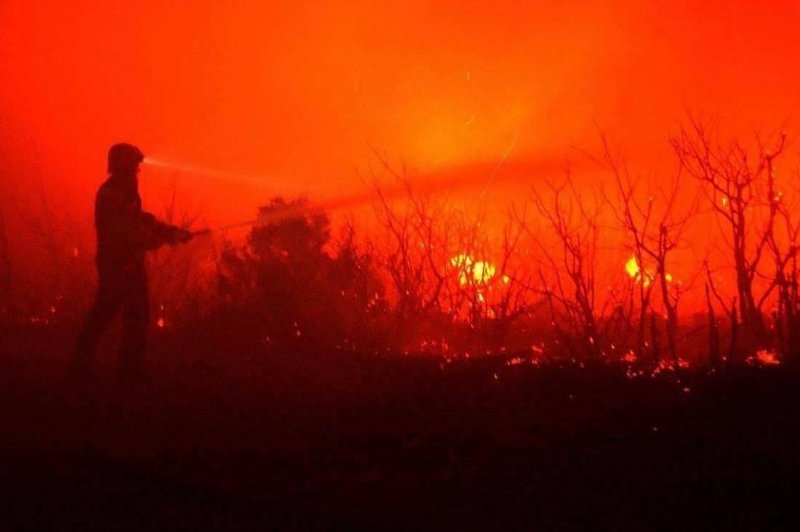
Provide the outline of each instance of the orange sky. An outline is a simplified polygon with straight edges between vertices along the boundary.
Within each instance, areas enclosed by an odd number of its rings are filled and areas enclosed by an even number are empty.
[[[440,175],[450,167],[471,168],[474,175],[488,174],[510,145],[509,161],[523,168],[580,156],[574,148],[591,149],[597,145],[596,124],[625,147],[635,167],[647,175],[657,171],[670,153],[666,141],[686,109],[718,118],[732,130],[796,124],[800,110],[797,88],[800,84],[800,6],[797,2],[693,1],[514,2],[414,1],[403,2],[189,1],[113,1],[59,2],[4,0],[0,3],[0,162],[4,167],[1,201],[23,205],[42,178],[56,207],[88,226],[93,192],[103,177],[105,150],[116,140],[138,143],[148,155],[190,166],[220,169],[225,175],[180,175],[179,190],[196,209],[216,221],[234,221],[250,214],[273,193],[331,196],[360,190],[359,174],[371,163],[370,144],[426,175]],[[152,169],[143,174],[143,193],[154,211],[170,176]],[[488,199],[500,209],[512,195],[504,181],[527,182],[537,177],[504,173]]]

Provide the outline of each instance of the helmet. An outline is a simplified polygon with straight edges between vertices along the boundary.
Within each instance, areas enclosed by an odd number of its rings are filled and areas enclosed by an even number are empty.
[[[109,149],[108,156],[108,172],[111,174],[126,174],[134,172],[138,164],[142,162],[144,158],[143,153],[136,146],[126,143],[119,143],[114,145]]]

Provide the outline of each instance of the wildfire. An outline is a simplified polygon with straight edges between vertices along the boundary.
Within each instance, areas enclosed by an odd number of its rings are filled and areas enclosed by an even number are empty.
[[[661,359],[652,372],[652,376],[656,376],[660,374],[673,373],[677,371],[677,370],[686,369],[690,367],[689,361],[683,358],[678,358],[678,360]]]
[[[466,285],[471,282],[477,284],[487,284],[496,274],[496,267],[487,261],[477,261],[470,256],[465,254],[461,254],[450,258],[450,265],[457,268],[459,273],[459,284]]]
[[[763,349],[758,351],[753,355],[747,358],[747,363],[751,365],[772,366],[778,365],[781,363],[775,352]]]
[[[166,321],[164,315],[164,311],[165,307],[164,304],[160,304],[158,310],[158,317],[156,321],[156,326],[160,329],[164,329],[166,325]]]
[[[651,270],[645,269],[643,272],[635,256],[631,256],[625,264],[625,272],[636,282],[643,282],[645,287],[649,286],[655,278],[655,273]],[[673,281],[673,275],[667,272],[664,276],[666,281],[669,283]]]
[[[640,269],[638,262],[635,257],[631,257],[625,264],[625,269],[629,276],[635,279],[639,277]]]

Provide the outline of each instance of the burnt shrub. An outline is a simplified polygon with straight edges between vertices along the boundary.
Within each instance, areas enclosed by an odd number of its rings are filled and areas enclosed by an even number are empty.
[[[226,308],[235,311],[250,323],[257,323],[265,343],[274,348],[292,350],[315,347],[321,347],[345,350],[364,349],[381,345],[382,328],[381,324],[386,307],[382,285],[374,273],[373,256],[368,246],[358,246],[353,226],[347,225],[335,241],[332,237],[331,221],[329,215],[304,199],[287,200],[275,198],[259,209],[259,218],[242,247],[227,247],[220,256],[220,286]]]

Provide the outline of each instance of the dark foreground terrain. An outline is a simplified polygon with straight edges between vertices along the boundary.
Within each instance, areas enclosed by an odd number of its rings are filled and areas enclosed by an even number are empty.
[[[508,357],[463,361],[443,367],[433,358],[327,354],[271,355],[245,341],[218,343],[200,333],[190,340],[157,339],[152,350],[152,382],[143,386],[124,386],[115,374],[113,356],[104,353],[94,388],[73,387],[65,378],[69,333],[4,331],[0,356],[0,529],[198,530],[333,529],[351,530],[658,529],[798,529],[800,512],[800,377],[781,368],[753,368],[725,374],[688,373],[629,379],[620,368],[507,364]]]

